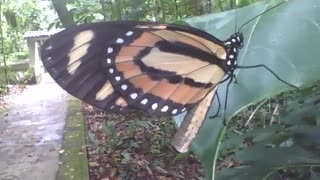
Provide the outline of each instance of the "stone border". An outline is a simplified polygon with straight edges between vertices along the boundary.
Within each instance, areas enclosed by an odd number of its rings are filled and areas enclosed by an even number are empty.
[[[84,118],[81,111],[82,107],[81,102],[75,98],[71,98],[68,103],[68,111],[65,128],[63,141],[62,144],[62,148],[60,151],[60,158],[61,164],[60,164],[56,179],[59,180],[73,180],[71,179],[80,180],[89,180],[88,163],[86,148],[85,131],[85,127]]]

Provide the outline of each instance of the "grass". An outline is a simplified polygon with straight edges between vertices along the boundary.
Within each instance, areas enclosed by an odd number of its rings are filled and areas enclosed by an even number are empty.
[[[60,159],[62,163],[59,168],[57,176],[57,180],[73,180],[71,179],[80,180],[89,180],[88,165],[87,154],[86,150],[85,129],[84,120],[83,116],[81,112],[81,102],[73,98],[69,102],[68,114],[66,121],[65,130],[61,153]]]

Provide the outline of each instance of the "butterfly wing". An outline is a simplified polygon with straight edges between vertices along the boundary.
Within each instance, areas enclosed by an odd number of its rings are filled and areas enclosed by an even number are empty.
[[[110,102],[114,102],[117,97],[129,107],[133,107],[155,114],[175,115],[192,108],[200,101],[220,82],[224,75],[222,60],[225,59],[226,53],[223,42],[204,32],[191,28],[155,23],[131,22],[110,22],[77,26],[58,34],[45,43],[42,49],[42,58],[45,66],[56,81],[70,93],[91,104],[107,110]],[[111,94],[102,92],[112,92]],[[100,97],[98,102],[96,97]]]
[[[110,80],[114,86],[128,102],[138,108],[153,114],[160,114],[175,115],[192,108],[201,100],[220,82],[224,75],[222,67],[222,60],[217,57],[217,52],[223,54],[224,48],[213,43],[184,29],[168,25],[142,25],[138,24],[132,29],[123,34],[119,34],[114,43],[108,44],[105,48],[107,51],[107,60]],[[129,37],[134,35],[136,37]]]
[[[120,96],[120,93],[116,92],[108,78],[101,62],[102,58],[101,56],[104,52],[102,47],[106,39],[101,39],[95,38],[100,31],[98,29],[94,29],[91,31],[84,31],[75,27],[56,34],[45,42],[41,48],[41,58],[45,68],[56,82],[64,89],[72,95],[88,103],[97,107],[112,112],[123,113],[132,112],[134,108],[129,107],[127,102]],[[109,32],[113,32],[111,28]],[[94,26],[89,28],[96,28]],[[103,37],[102,34],[99,35]]]
[[[188,112],[184,118],[180,127],[177,131],[172,141],[172,144],[178,152],[184,153],[188,151],[189,146],[194,138],[195,138],[207,114],[209,108],[213,100],[218,86],[216,86],[200,103],[189,112]]]

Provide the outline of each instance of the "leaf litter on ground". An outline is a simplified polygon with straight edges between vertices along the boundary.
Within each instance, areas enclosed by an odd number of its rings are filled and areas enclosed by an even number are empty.
[[[204,170],[201,164],[192,153],[186,154],[181,154],[176,152],[171,145],[171,139],[176,130],[174,123],[170,118],[166,117],[149,116],[139,112],[123,115],[105,112],[88,105],[84,105],[84,114],[86,119],[87,133],[87,148],[88,154],[90,179],[170,179],[200,179],[204,177]]]

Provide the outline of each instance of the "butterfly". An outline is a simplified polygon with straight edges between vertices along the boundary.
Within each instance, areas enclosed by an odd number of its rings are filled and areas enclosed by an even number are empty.
[[[187,148],[181,145],[190,146],[184,143],[194,138],[196,134],[189,125],[196,123],[196,129],[200,127],[215,94],[216,89],[226,76],[231,77],[237,66],[237,58],[239,51],[243,45],[243,37],[241,33],[234,33],[227,41],[222,41],[203,31],[190,27],[148,22],[118,21],[120,22],[107,22],[87,24],[72,27],[54,35],[44,43],[41,49],[41,58],[46,69],[56,82],[64,89],[72,95],[92,105],[107,111],[119,113],[127,113],[137,109],[155,115],[167,115],[172,116],[188,111],[181,129],[175,137],[175,146],[178,151],[185,152]]]
[[[41,46],[41,58],[46,69],[55,81],[70,94],[94,106],[110,112],[121,113],[126,113],[138,110],[146,112],[152,115],[162,115],[173,116],[187,112],[180,127],[174,136],[172,143],[176,150],[180,152],[187,152],[190,144],[195,137],[202,123],[215,96],[218,85],[226,81],[231,83],[235,76],[234,71],[238,68],[252,68],[262,66],[273,72],[265,65],[251,66],[238,66],[237,59],[239,52],[243,46],[243,35],[239,30],[223,41],[201,30],[195,28],[184,26],[152,22],[122,21],[104,22],[79,25],[68,28],[52,36]],[[274,74],[281,82],[287,83]]]

